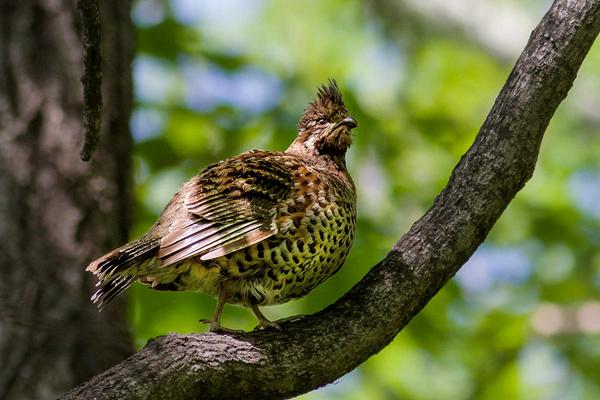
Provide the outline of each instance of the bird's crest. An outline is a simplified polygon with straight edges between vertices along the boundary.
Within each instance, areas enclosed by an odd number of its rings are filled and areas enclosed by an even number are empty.
[[[338,107],[345,107],[343,102],[341,93],[337,85],[337,82],[333,79],[329,79],[328,83],[327,85],[323,85],[319,88],[317,93],[318,97],[311,105],[315,106],[319,106],[327,108]]]
[[[328,120],[335,120],[341,117],[347,116],[348,112],[342,99],[341,93],[334,79],[329,79],[328,84],[322,86],[318,89],[316,99],[311,102],[305,110],[299,124],[301,129],[309,126],[310,122],[318,121],[320,118],[324,118]]]

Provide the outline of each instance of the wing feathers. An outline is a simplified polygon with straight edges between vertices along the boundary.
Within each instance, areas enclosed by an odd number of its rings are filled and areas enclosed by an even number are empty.
[[[256,222],[251,225],[242,227],[236,230],[232,230],[224,234],[203,243],[203,248],[207,251],[212,251],[216,247],[228,242],[228,241],[235,240],[241,237],[245,237],[246,234],[250,232],[261,228],[262,224],[260,222]]]
[[[249,232],[263,228],[264,230],[264,223],[252,220],[231,225],[225,225],[216,229],[212,227],[208,229],[203,229],[199,233],[190,235],[186,232],[181,232],[183,239],[179,239],[171,244],[160,245],[159,256],[161,260],[161,267],[173,264],[186,258],[202,254],[216,249],[216,247],[227,241],[242,237]]]
[[[176,250],[180,248],[188,246],[197,236],[203,237],[207,234],[205,231],[213,229],[212,224],[195,223],[197,224],[189,226],[187,224],[181,227],[177,227],[171,232],[164,237],[161,241],[161,247],[159,251],[159,256],[168,254],[164,252]]]
[[[90,264],[86,269],[99,277],[99,287],[92,299],[100,308],[129,287],[141,271],[129,269],[140,263],[150,259],[149,269],[171,265],[191,257],[198,257],[202,260],[209,260],[226,255],[265,240],[275,234],[273,222],[277,216],[278,205],[284,203],[294,191],[293,170],[298,163],[283,153],[265,153],[253,151],[211,166],[186,183],[179,195],[170,202],[158,223],[151,232],[154,236],[146,236],[137,241],[112,251]],[[264,159],[264,154],[270,154],[274,161]]]
[[[237,212],[238,210],[232,204],[228,203],[222,203],[214,205],[216,206],[209,209],[201,208],[201,218],[212,219],[218,214],[225,212],[230,212],[232,211]],[[199,212],[195,210],[196,211],[189,211],[195,214]]]
[[[212,194],[205,197],[200,197],[199,194],[191,194],[186,197],[185,201],[185,205],[188,211],[198,215],[202,215],[207,211],[211,210],[223,204],[228,206],[232,205],[227,202],[227,198],[221,194]]]
[[[259,242],[275,234],[273,231],[254,230],[239,238],[223,243],[217,248],[201,256],[201,260],[210,260],[228,254]]]
[[[169,232],[161,240],[158,255],[161,267],[171,265],[191,257],[198,257],[202,260],[208,260],[222,256],[259,242],[275,234],[271,227],[277,212],[277,205],[286,200],[294,189],[292,167],[288,164],[294,160],[287,159],[283,153],[276,157],[276,162],[265,159],[261,152],[249,152],[232,159],[215,164],[187,183],[185,189],[182,193],[184,214],[177,216],[182,219],[171,227]]]
[[[242,224],[229,225],[225,225],[218,227],[214,227],[214,224],[198,224],[203,229],[185,230],[178,230],[174,231],[161,242],[161,247],[159,251],[159,258],[164,258],[183,249],[193,245],[200,251],[202,251],[203,245],[203,241],[213,237],[218,237],[227,234],[233,230],[247,226],[257,222],[255,221],[249,221]],[[169,237],[172,237],[172,242],[168,242]]]

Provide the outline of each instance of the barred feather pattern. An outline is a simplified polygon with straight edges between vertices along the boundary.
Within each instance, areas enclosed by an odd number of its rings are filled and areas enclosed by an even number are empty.
[[[232,295],[230,303],[276,304],[304,295],[338,270],[349,251],[354,234],[355,216],[355,201],[353,184],[346,172],[336,169],[331,174],[331,165],[312,165],[290,154],[253,151],[215,165],[184,185],[177,200],[168,206],[163,216],[151,231],[163,233],[160,240],[146,237],[109,253],[90,265],[87,269],[98,276],[100,287],[91,299],[101,307],[128,288],[136,280],[157,289],[178,290],[194,290],[217,295],[219,284],[224,282]]]
[[[209,166],[182,186],[166,207],[159,219],[142,238],[112,251],[90,264],[87,269],[99,278],[99,289],[91,299],[101,308],[137,281],[160,290],[194,290],[217,296],[220,290],[226,290],[228,302],[246,305],[265,305],[281,303],[304,295],[336,272],[344,262],[353,241],[356,218],[355,188],[345,166],[344,154],[351,142],[350,131],[357,124],[347,113],[334,81],[322,88],[301,119],[298,137],[285,152],[250,151]]]
[[[127,271],[144,260],[152,259],[153,255],[158,252],[159,241],[145,236],[136,241],[112,251],[91,263],[85,270],[91,272],[98,277],[98,289],[93,295],[91,299],[101,309],[113,299],[127,289],[135,281],[135,277],[131,273],[123,275],[123,271]]]

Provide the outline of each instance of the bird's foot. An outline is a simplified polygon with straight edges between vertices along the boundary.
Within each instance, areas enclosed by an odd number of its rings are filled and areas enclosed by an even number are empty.
[[[258,325],[254,328],[254,332],[255,331],[263,329],[267,329],[272,328],[281,331],[282,329],[280,325],[276,322],[273,322],[266,319],[262,320],[260,320]]]
[[[245,331],[226,328],[220,325],[219,321],[216,321],[208,319],[200,319],[199,322],[205,324],[209,324],[209,330],[210,332],[221,333],[242,333]]]
[[[259,325],[256,326],[254,330],[273,328],[280,331],[284,329],[281,326],[281,324],[289,322],[295,322],[305,320],[306,316],[301,314],[298,315],[292,316],[280,319],[276,321],[271,321],[264,319],[259,320]]]

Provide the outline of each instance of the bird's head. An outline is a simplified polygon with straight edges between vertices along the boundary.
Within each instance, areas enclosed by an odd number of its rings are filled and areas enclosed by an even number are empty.
[[[349,114],[345,106],[335,80],[330,80],[328,84],[319,88],[316,99],[308,105],[304,112],[299,124],[298,136],[287,151],[310,156],[321,155],[328,155],[337,158],[344,156],[352,141],[351,130],[357,126],[357,122]]]

